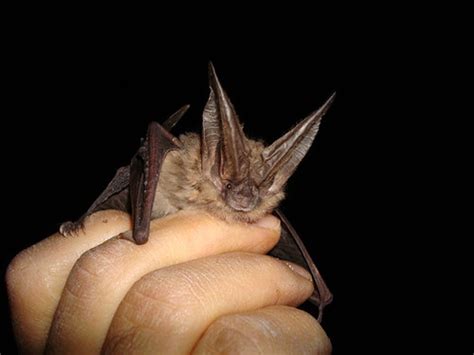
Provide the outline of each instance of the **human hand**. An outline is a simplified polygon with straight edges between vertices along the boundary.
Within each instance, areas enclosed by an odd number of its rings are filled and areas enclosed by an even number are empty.
[[[86,219],[85,229],[76,236],[66,238],[56,234],[23,251],[11,263],[6,275],[14,330],[20,350],[27,353],[75,353],[207,353],[304,353],[329,354],[331,347],[329,340],[317,321],[308,314],[295,308],[312,294],[313,288],[310,275],[303,269],[264,255],[278,242],[279,224],[275,217],[265,217],[261,226],[226,223],[206,214],[195,212],[182,212],[152,221],[150,239],[145,245],[136,245],[126,240],[111,237],[131,229],[130,216],[119,211],[101,211]]]

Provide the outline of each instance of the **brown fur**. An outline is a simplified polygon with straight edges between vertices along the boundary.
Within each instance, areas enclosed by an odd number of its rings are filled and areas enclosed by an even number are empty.
[[[221,193],[209,179],[202,173],[201,152],[201,137],[193,132],[179,136],[179,138],[183,145],[182,149],[170,152],[164,162],[162,167],[153,210],[153,219],[184,209],[195,209],[204,210],[222,219],[246,222],[254,222],[273,210],[285,196],[282,190],[274,193],[270,193],[262,187],[259,192],[259,201],[256,207],[248,212],[237,211],[228,206],[222,197]],[[250,176],[254,181],[258,181],[262,178],[259,174],[263,163],[261,154],[265,146],[260,142],[248,140],[250,148]]]

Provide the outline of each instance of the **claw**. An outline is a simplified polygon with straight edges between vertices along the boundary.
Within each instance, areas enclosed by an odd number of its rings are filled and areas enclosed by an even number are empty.
[[[65,237],[69,237],[75,235],[79,232],[79,230],[83,231],[84,229],[84,225],[82,221],[74,222],[69,221],[62,224],[61,225],[59,229],[59,233]]]

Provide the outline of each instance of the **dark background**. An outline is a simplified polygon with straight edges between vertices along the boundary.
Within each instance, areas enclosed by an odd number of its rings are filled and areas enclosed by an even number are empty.
[[[1,251],[1,270],[3,275],[10,260],[21,250],[56,232],[62,222],[79,217],[106,185],[118,167],[128,164],[151,120],[162,121],[183,104],[191,104],[191,108],[174,132],[199,131],[202,110],[208,97],[207,62],[212,60],[249,136],[271,142],[324,102],[333,92],[337,92],[335,103],[324,119],[314,144],[289,183],[282,209],[304,240],[334,296],[334,302],[327,308],[323,325],[334,345],[335,353],[347,353],[354,350],[379,350],[383,353],[400,346],[400,330],[392,331],[393,325],[406,319],[405,301],[416,302],[422,300],[413,290],[416,282],[403,275],[423,235],[417,227],[406,228],[406,221],[418,219],[418,203],[425,195],[423,184],[411,195],[405,187],[407,182],[422,182],[413,171],[432,157],[408,148],[413,140],[426,135],[419,132],[416,114],[408,109],[418,97],[423,66],[413,51],[389,33],[373,36],[380,23],[343,28],[335,12],[334,22],[315,28],[318,17],[299,21],[296,26],[283,20],[273,19],[277,27],[262,26],[258,31],[245,31],[247,22],[228,23],[223,19],[206,31],[195,33],[190,29],[177,37],[175,27],[151,28],[146,39],[128,34],[130,25],[123,20],[100,34],[84,35],[85,23],[70,33],[44,23],[38,27],[29,27],[26,33],[7,44],[4,84],[8,111],[2,131],[5,190],[4,241]],[[6,290],[2,287],[1,299],[2,353],[14,345],[9,323]],[[419,322],[410,318],[410,327],[418,328]],[[426,275],[421,271],[410,270],[417,277]],[[417,339],[416,329],[410,337]]]

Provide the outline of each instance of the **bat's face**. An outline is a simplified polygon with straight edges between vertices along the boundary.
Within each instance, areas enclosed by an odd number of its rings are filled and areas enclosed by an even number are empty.
[[[237,211],[244,212],[248,212],[254,209],[257,205],[259,198],[259,189],[256,183],[252,179],[248,178],[240,182],[234,182],[229,180],[224,182],[224,188],[221,192],[221,195],[227,205]]]
[[[220,159],[219,164],[216,164],[214,174],[211,174],[211,181],[217,190],[223,202],[231,209],[237,212],[250,212],[257,208],[261,203],[261,199],[267,195],[264,187],[261,185],[262,179],[261,173],[263,165],[263,160],[261,155],[264,149],[264,147],[262,143],[246,139],[245,145],[247,150],[245,159],[241,159],[240,168],[235,169],[225,162]]]
[[[274,191],[268,191],[271,184],[265,183],[263,173],[265,169],[264,159],[262,154],[265,148],[261,142],[247,140],[246,145],[248,148],[248,167],[242,177],[237,174],[233,177],[231,174],[225,175],[225,169],[221,169],[221,173],[216,172],[217,178],[207,180],[215,190],[219,201],[213,206],[213,210],[220,209],[235,220],[253,221],[272,211],[284,197],[283,189],[279,189]]]
[[[252,222],[262,217],[276,208],[284,196],[283,190],[276,193],[269,193],[250,178],[239,183],[231,182],[227,182],[224,188],[218,191],[221,200],[212,204],[211,209],[214,213],[219,210],[218,214],[225,214],[224,219],[230,219],[248,222]]]

